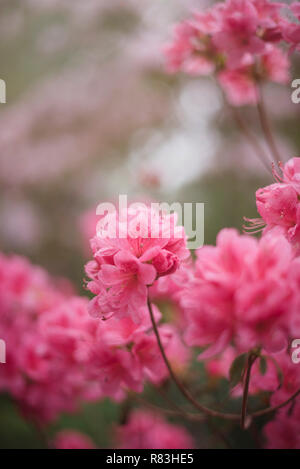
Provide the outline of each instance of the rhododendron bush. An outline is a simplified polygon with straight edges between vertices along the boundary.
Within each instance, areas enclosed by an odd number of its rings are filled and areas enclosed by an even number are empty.
[[[287,4],[269,0],[225,0],[204,8],[200,1],[188,18],[177,24],[166,45],[158,48],[165,66],[159,63],[159,73],[187,82],[212,78],[214,91],[228,112],[223,119],[234,124],[251,150],[249,160],[259,157],[262,183],[245,192],[252,205],[251,211],[241,203],[244,218],[232,227],[231,216],[239,202],[236,196],[214,240],[190,251],[187,230],[176,213],[153,209],[153,198],[163,198],[163,192],[136,191],[129,206],[102,218],[90,208],[67,233],[61,253],[69,249],[80,260],[83,288],[75,287],[70,266],[70,281],[59,270],[44,268],[43,256],[30,260],[18,248],[14,254],[5,249],[0,255],[0,339],[5,345],[5,363],[0,363],[0,390],[6,401],[36,435],[37,445],[55,449],[93,449],[104,447],[123,449],[172,449],[256,447],[261,448],[300,449],[300,365],[295,344],[300,337],[300,156],[279,138],[270,119],[266,89],[276,83],[274,95],[282,88],[288,89],[300,49],[300,8],[297,2]],[[77,415],[92,422],[95,427],[91,432],[72,418]],[[81,231],[82,251],[72,245],[75,230]],[[241,180],[249,168],[236,167]],[[225,179],[224,194],[233,190]],[[47,257],[60,257],[54,248]],[[97,438],[97,432],[105,432],[105,438]],[[92,120],[97,116],[91,102]],[[110,200],[117,199],[117,189]],[[117,99],[110,105],[119,107]]]

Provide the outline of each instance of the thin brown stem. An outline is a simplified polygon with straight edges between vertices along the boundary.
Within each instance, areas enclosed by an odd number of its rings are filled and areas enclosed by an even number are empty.
[[[178,389],[181,393],[190,403],[195,408],[201,412],[212,417],[218,417],[229,420],[236,420],[239,416],[232,414],[224,414],[220,412],[210,409],[202,405],[196,401],[188,389],[187,390],[177,377],[173,370],[164,350],[163,344],[162,344],[159,332],[155,321],[151,303],[148,295],[147,303],[153,328],[162,357],[167,368],[169,372],[171,378],[176,385]]]
[[[241,425],[242,429],[245,429],[246,423],[247,411],[249,392],[250,381],[251,375],[251,371],[253,366],[258,356],[251,353],[250,352],[247,362],[245,373],[244,383],[243,398],[242,406],[241,421]]]
[[[154,317],[152,306],[148,295],[147,302],[152,325],[162,357],[172,379],[183,396],[199,411],[211,417],[215,417],[227,420],[235,421],[242,419],[240,414],[223,413],[206,407],[197,402],[192,395],[189,390],[186,389],[176,376],[166,355],[161,340],[160,336]],[[284,407],[293,401],[300,393],[300,389],[291,396],[291,397],[279,405],[262,410],[249,414],[249,418],[255,418],[263,416],[276,411]],[[197,418],[196,414],[189,413],[189,418]],[[250,380],[251,370],[254,360],[249,371],[249,382]],[[184,411],[180,410],[181,415],[187,415]],[[248,385],[248,394],[249,392],[249,383]]]
[[[277,147],[273,134],[271,127],[270,121],[267,113],[266,108],[262,94],[261,89],[259,93],[257,107],[261,125],[266,141],[269,147],[271,153],[273,157],[275,164],[279,165],[281,160],[280,153]]]
[[[234,119],[238,127],[244,135],[248,141],[250,145],[254,148],[255,154],[269,173],[272,174],[271,166],[271,162],[269,162],[269,158],[253,133],[248,127],[247,123],[244,120],[236,107],[228,105],[231,111]]]

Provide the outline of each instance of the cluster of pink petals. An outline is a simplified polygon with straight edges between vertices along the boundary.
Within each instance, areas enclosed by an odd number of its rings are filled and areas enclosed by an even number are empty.
[[[300,6],[298,2],[295,2],[290,5],[290,11],[294,16],[295,20],[294,22],[286,21],[282,23],[282,32],[284,40],[291,45],[291,51],[296,50],[300,51]]]
[[[117,447],[121,449],[190,449],[194,448],[194,443],[192,438],[184,428],[167,422],[159,415],[149,411],[141,410],[137,410],[132,412],[127,423],[121,426],[116,429],[116,435]]]
[[[270,351],[278,351],[287,348],[289,338],[298,332],[297,307],[299,303],[299,261],[294,259],[292,249],[288,241],[282,236],[266,236],[259,240],[247,235],[239,235],[235,230],[225,229],[219,233],[216,247],[206,246],[198,250],[194,276],[182,290],[181,305],[185,312],[187,325],[185,339],[188,345],[193,346],[210,347],[202,356],[207,358],[223,351],[226,346],[233,343],[239,351],[248,351],[254,347],[262,347]]]
[[[157,279],[175,272],[183,261],[190,256],[186,244],[186,237],[183,227],[176,226],[176,216],[159,213],[155,214],[153,209],[143,206],[139,206],[123,211],[117,215],[113,213],[104,220],[108,228],[104,231],[98,230],[97,235],[90,241],[93,252],[93,260],[86,265],[86,273],[91,280],[86,286],[95,296],[88,307],[92,317],[109,318],[115,314],[119,318],[129,316],[137,323],[142,321],[147,300],[147,287],[151,286]]]
[[[0,255],[0,321],[1,339],[6,341],[7,355],[6,364],[0,368],[0,390],[10,393],[26,415],[41,422],[52,420],[63,412],[74,412],[81,402],[97,400],[105,396],[118,400],[124,398],[128,389],[141,393],[145,379],[158,384],[168,377],[168,373],[160,353],[151,325],[149,315],[144,310],[141,323],[137,324],[129,317],[118,319],[113,318],[104,322],[93,319],[88,313],[88,299],[71,295],[63,282],[58,284],[41,269],[32,265],[21,257],[8,257]],[[164,325],[159,327],[166,352],[175,369],[182,371],[186,368],[189,358],[189,354],[174,326]],[[158,310],[154,307],[155,318],[158,322],[161,316]]]
[[[94,347],[89,368],[93,379],[98,380],[102,390],[103,394],[117,400],[123,399],[129,389],[139,392],[143,391],[143,383],[147,380],[156,385],[168,378],[168,371],[162,359],[150,321],[149,313],[144,310],[141,323],[137,324],[128,316],[120,319],[113,317],[106,321],[99,321],[99,336]],[[190,359],[190,353],[183,343],[175,327],[171,325],[160,325],[159,329],[163,345],[169,360],[174,368],[179,371],[184,372]],[[156,320],[160,320],[160,313],[155,306],[153,308]]]
[[[266,225],[264,234],[280,233],[285,236],[292,245],[296,254],[300,254],[300,158],[293,158],[282,167],[283,176],[276,175],[279,182],[263,188],[259,189],[256,194],[256,202],[258,211],[261,216],[263,221]],[[259,225],[259,219],[256,224]]]
[[[0,255],[0,323],[1,337],[6,343],[6,364],[0,368],[0,389],[11,394],[14,400],[18,403],[24,414],[41,422],[54,419],[62,412],[73,412],[81,400],[102,396],[100,388],[92,391],[86,373],[91,344],[96,333],[97,325],[87,314],[87,301],[82,298],[71,296],[68,291],[63,290],[41,269],[32,265],[21,257],[7,257]]]
[[[173,72],[181,71],[193,75],[209,75],[214,74],[225,93],[229,102],[233,105],[253,104],[257,102],[258,96],[258,82],[269,81],[280,83],[287,83],[289,79],[289,60],[287,55],[279,46],[280,41],[285,41],[294,49],[298,48],[300,43],[299,24],[292,23],[283,12],[284,4],[267,0],[227,0],[212,7],[204,12],[196,12],[192,18],[176,26],[173,40],[165,49],[168,71]],[[299,18],[299,5],[295,3],[290,8]]]

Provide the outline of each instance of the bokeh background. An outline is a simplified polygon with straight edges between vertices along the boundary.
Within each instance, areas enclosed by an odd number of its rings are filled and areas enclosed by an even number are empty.
[[[236,127],[229,110],[224,107],[221,94],[211,79],[191,79],[165,74],[162,47],[170,35],[174,22],[183,18],[195,7],[204,7],[214,2],[195,0],[0,0],[0,77],[7,83],[7,104],[0,104],[0,235],[1,251],[18,253],[45,267],[53,274],[69,278],[79,293],[86,294],[83,287],[84,265],[89,256],[87,240],[93,227],[95,209],[99,202],[117,199],[118,194],[128,194],[132,200],[154,199],[160,201],[205,202],[205,243],[214,243],[217,232],[224,226],[234,226],[241,230],[244,216],[255,217],[255,190],[263,184],[270,183],[271,177]],[[291,103],[291,89],[278,86],[270,87],[264,91],[284,160],[300,154],[299,106]],[[120,417],[120,408],[106,401],[97,405],[85,406],[77,416],[64,416],[53,427],[52,432],[65,427],[79,429],[90,435],[102,448],[109,444],[109,426]],[[43,445],[28,424],[22,420],[7,397],[0,398],[0,448],[38,447]],[[243,114],[259,139],[260,133],[255,109],[243,109]],[[213,433],[205,428],[198,440],[199,447],[217,446]],[[293,78],[300,78],[300,66],[295,59],[292,71]]]

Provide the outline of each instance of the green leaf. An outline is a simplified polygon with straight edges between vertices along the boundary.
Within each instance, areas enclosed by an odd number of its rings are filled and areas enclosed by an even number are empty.
[[[284,375],[280,367],[277,363],[276,361],[277,366],[276,366],[278,381],[279,379],[279,384],[278,389],[279,389],[283,386],[284,380]]]
[[[266,357],[262,356],[261,355],[259,364],[260,372],[263,376],[266,374],[267,370],[267,362]]]
[[[248,353],[244,353],[244,354],[238,356],[234,361],[231,366],[230,371],[230,383],[232,387],[235,387],[242,379],[243,374],[248,358]]]
[[[282,370],[277,361],[272,357],[268,357],[270,356],[266,357],[271,360],[274,365],[276,369],[278,379],[279,383],[278,390],[283,386],[284,380],[284,375]]]

